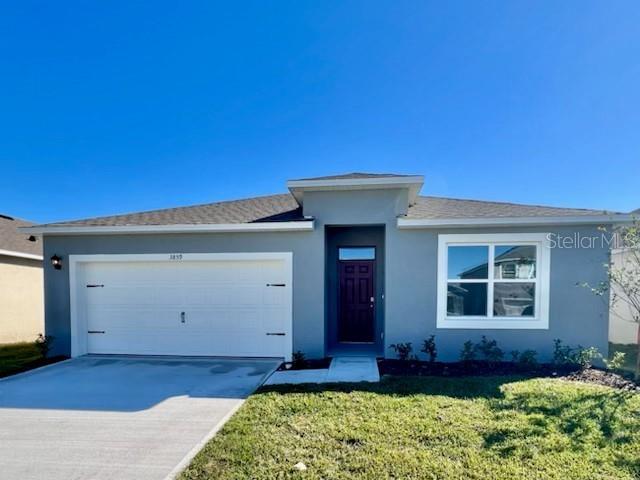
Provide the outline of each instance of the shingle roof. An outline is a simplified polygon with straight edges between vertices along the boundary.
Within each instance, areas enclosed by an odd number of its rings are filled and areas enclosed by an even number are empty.
[[[409,208],[406,218],[417,219],[464,218],[525,217],[532,217],[598,215],[609,213],[601,210],[550,207],[548,206],[528,205],[509,203],[447,198],[427,196],[421,196],[417,198],[416,203]]]
[[[290,193],[199,205],[93,218],[49,224],[44,226],[108,226],[229,224],[252,223],[256,222],[299,221],[304,220],[301,209]],[[584,209],[573,209],[508,203],[446,198],[426,196],[417,198],[416,203],[408,208],[407,218],[416,219],[517,217],[601,215],[608,212]]]
[[[198,205],[125,214],[71,221],[60,222],[46,225],[67,226],[116,226],[139,225],[186,225],[209,224],[235,224],[261,222],[294,221],[303,220],[302,211],[291,194],[278,194],[268,196]]]
[[[36,255],[42,255],[42,244],[38,241],[28,241],[30,235],[19,232],[17,227],[23,227],[32,226],[33,223],[11,217],[0,215],[0,250]]]
[[[369,179],[373,178],[396,177],[409,177],[412,175],[407,175],[387,173],[374,173],[352,172],[353,173],[341,174],[337,175],[316,177],[296,179],[291,181],[303,181],[326,180],[332,180],[355,179]]]

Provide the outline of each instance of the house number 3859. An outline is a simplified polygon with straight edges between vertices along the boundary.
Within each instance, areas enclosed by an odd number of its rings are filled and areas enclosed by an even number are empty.
[[[169,257],[170,260],[182,260],[183,258],[183,254],[170,254]]]

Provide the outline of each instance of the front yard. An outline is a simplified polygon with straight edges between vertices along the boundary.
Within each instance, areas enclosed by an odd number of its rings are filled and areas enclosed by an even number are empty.
[[[264,389],[253,395],[221,431],[196,457],[180,478],[193,480],[298,478],[303,479],[560,479],[630,479],[640,477],[640,395],[598,386],[551,379],[524,379],[516,377],[417,378],[405,377],[387,377],[379,384],[285,387]],[[300,462],[304,463],[306,471],[293,468]]]

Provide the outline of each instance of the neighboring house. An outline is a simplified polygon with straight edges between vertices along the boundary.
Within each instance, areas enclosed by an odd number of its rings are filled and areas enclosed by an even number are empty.
[[[636,344],[638,341],[638,330],[640,326],[633,319],[633,314],[630,306],[621,300],[611,304],[610,320],[609,339],[612,343],[621,344]],[[623,248],[617,248],[612,251],[611,258],[612,268],[617,269],[625,267],[630,268],[632,264],[630,262],[630,253]],[[631,212],[631,215],[640,221],[640,209]]]
[[[43,275],[42,262],[42,244],[36,237],[20,232],[18,228],[32,225],[31,223],[4,215],[0,215],[0,344],[27,341],[34,341],[39,333],[44,331]]]
[[[421,341],[435,333],[441,360],[457,360],[463,342],[486,335],[497,340],[504,351],[534,349],[548,359],[555,337],[569,344],[591,345],[607,351],[608,308],[586,289],[575,286],[580,282],[597,283],[605,278],[602,266],[610,257],[607,245],[573,249],[557,239],[579,236],[599,237],[598,225],[628,221],[630,216],[593,210],[571,209],[419,196],[423,176],[358,173],[288,181],[288,193],[263,197],[36,226],[25,231],[43,236],[45,255],[46,332],[56,337],[55,352],[74,356],[86,353],[290,357],[298,349],[310,357],[341,354],[391,356],[390,343],[412,342],[418,351]]]

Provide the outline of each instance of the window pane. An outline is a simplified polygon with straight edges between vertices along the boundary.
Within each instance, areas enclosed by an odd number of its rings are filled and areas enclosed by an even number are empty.
[[[375,247],[343,247],[339,249],[339,260],[375,260]]]
[[[488,279],[488,246],[450,246],[448,249],[448,279]]]
[[[494,283],[494,316],[509,317],[533,317],[535,314],[535,283],[501,283]]]
[[[518,246],[495,246],[494,271],[494,279],[531,279],[536,278],[536,247],[533,245],[522,245]]]
[[[449,283],[447,295],[447,316],[487,316],[487,283]]]

